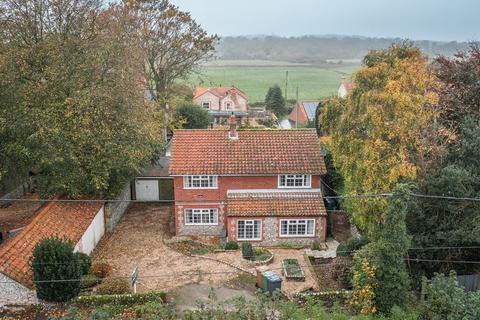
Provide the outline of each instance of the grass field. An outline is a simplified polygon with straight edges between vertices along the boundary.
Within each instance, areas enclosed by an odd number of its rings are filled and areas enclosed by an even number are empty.
[[[205,86],[234,85],[246,92],[249,97],[249,102],[255,102],[264,101],[265,96],[269,87],[275,84],[280,85],[283,91],[285,88],[285,79],[286,71],[289,71],[289,80],[288,99],[294,99],[296,95],[296,87],[299,86],[299,100],[313,100],[327,97],[336,93],[341,82],[342,75],[349,76],[361,66],[355,63],[339,65],[334,64],[314,65],[276,61],[248,60],[230,60],[228,61],[215,61],[202,66],[200,73],[191,77],[188,82],[192,85]]]

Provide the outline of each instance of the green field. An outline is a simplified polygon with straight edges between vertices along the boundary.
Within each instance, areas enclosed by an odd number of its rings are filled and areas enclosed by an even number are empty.
[[[255,102],[264,101],[265,96],[269,87],[275,84],[280,85],[283,91],[285,88],[285,79],[286,71],[289,71],[289,80],[288,99],[295,99],[297,85],[299,89],[299,100],[314,100],[336,94],[341,81],[342,75],[350,75],[359,68],[359,64],[346,64],[340,65],[334,64],[314,65],[276,61],[248,60],[230,60],[228,61],[216,61],[202,66],[200,73],[193,76],[188,81],[191,85],[198,86],[226,86],[233,85],[245,91],[249,97],[249,102]]]

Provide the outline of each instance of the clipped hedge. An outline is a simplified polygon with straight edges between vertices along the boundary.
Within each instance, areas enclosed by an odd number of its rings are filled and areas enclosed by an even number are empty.
[[[227,242],[226,243],[224,247],[225,250],[235,250],[239,249],[239,246],[237,242],[232,240]]]
[[[159,292],[152,291],[152,292],[136,294],[126,294],[104,295],[96,295],[80,296],[73,300],[73,304],[80,307],[93,307],[105,305],[114,305],[129,306],[149,302],[166,302],[166,293],[161,291]]]

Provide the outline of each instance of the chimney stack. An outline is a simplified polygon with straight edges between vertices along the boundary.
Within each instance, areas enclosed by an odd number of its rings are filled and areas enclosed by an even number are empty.
[[[229,133],[229,140],[234,140],[238,139],[237,124],[237,120],[233,112],[232,113],[229,119],[230,130]]]

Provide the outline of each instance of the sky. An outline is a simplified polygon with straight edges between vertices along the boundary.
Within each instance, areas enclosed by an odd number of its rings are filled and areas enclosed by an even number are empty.
[[[170,0],[184,11],[188,11],[209,33],[215,33],[222,36],[251,35],[267,35],[290,36],[335,34],[340,35],[356,35],[374,37],[398,37],[416,40],[459,41],[480,41],[480,0]]]

